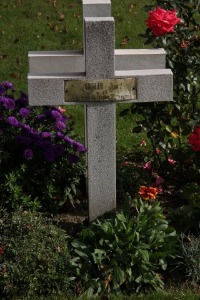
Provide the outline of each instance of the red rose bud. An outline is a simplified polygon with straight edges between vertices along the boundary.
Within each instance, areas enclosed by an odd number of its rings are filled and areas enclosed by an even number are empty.
[[[190,135],[188,139],[188,143],[192,145],[192,149],[195,151],[200,151],[200,127],[198,126],[197,125],[194,129],[194,130]]]
[[[180,18],[177,18],[176,13],[176,9],[172,10],[174,11],[166,10],[163,9],[159,7],[154,11],[149,11],[149,18],[145,21],[148,27],[149,28],[150,28],[155,36],[161,36],[168,33],[173,32],[174,32],[174,26],[178,24],[180,22]]]

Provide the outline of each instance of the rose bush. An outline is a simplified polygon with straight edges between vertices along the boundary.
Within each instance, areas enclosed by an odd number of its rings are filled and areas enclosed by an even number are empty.
[[[167,33],[174,32],[174,26],[176,25],[180,22],[180,18],[177,18],[176,13],[176,9],[172,10],[174,11],[166,10],[165,10],[159,7],[156,7],[158,8],[154,11],[149,11],[149,18],[145,21],[148,27],[149,28],[150,28],[155,36],[159,36],[163,35]]]
[[[145,45],[150,45],[154,48],[164,48],[166,52],[166,67],[172,69],[174,77],[174,102],[170,103],[156,103],[132,104],[130,111],[132,113],[141,115],[133,129],[134,133],[145,132],[152,146],[152,150],[149,155],[145,155],[145,162],[151,163],[151,170],[148,170],[149,181],[149,185],[155,181],[155,177],[162,177],[164,181],[162,185],[163,193],[171,186],[176,186],[174,193],[179,205],[189,202],[189,197],[183,201],[182,192],[185,186],[189,184],[193,187],[199,184],[200,173],[199,158],[199,144],[200,108],[200,53],[199,49],[200,45],[200,24],[199,20],[200,6],[198,0],[180,1],[172,0],[168,1],[156,0],[150,5],[145,5],[144,10],[150,15],[146,22],[148,27],[145,33],[139,35],[145,39]],[[192,192],[196,196],[196,189]],[[147,169],[142,170],[147,173]],[[120,115],[124,115],[123,111]]]

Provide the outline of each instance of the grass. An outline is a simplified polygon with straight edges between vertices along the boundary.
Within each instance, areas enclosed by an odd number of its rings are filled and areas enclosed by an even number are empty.
[[[28,51],[49,50],[82,49],[82,4],[81,0],[74,1],[70,0],[61,0],[57,1],[49,0],[44,1],[38,0],[33,1],[31,0],[1,0],[0,5],[0,11],[1,33],[2,36],[0,50],[0,69],[1,67],[0,81],[7,80],[11,80],[21,89],[27,91],[28,55]],[[149,1],[143,0],[137,5],[130,0],[112,0],[112,14],[115,18],[116,30],[116,48],[143,48],[143,41],[137,35],[145,30],[145,25],[144,21],[146,14],[142,10],[143,5]],[[128,40],[126,43],[124,39]]]
[[[0,50],[0,81],[12,81],[17,89],[27,91],[28,84],[27,80],[28,68],[28,51],[49,50],[82,49],[82,0],[60,0],[56,1],[50,0],[25,0],[0,0],[0,12],[1,34],[2,36]],[[142,7],[150,1],[144,0],[139,1],[125,0],[112,0],[112,14],[115,19],[116,35],[116,48],[144,48],[143,40],[137,35],[145,30],[145,25],[144,21],[147,15],[142,11]],[[135,118],[131,115],[124,118],[117,118],[117,148],[121,150],[137,148],[139,143],[143,136],[132,134],[132,129],[135,123]],[[82,106],[67,106],[68,114],[73,114],[76,124],[76,130],[83,141],[84,131],[84,119]],[[130,106],[130,105],[119,104],[117,107],[117,116],[124,107]]]
[[[200,294],[196,293],[189,289],[185,290],[181,290],[177,289],[175,291],[171,290],[166,293],[167,292],[157,292],[146,294],[135,295],[129,296],[122,296],[124,295],[116,296],[112,295],[107,299],[112,300],[178,300],[182,299],[191,300],[196,300],[200,299]],[[83,296],[84,297],[78,298],[80,297],[74,298],[73,298],[65,296],[54,296],[56,295],[49,297],[46,298],[42,297],[33,297],[30,299],[35,300],[73,300],[77,299],[84,300],[88,300],[88,298]],[[29,300],[26,298],[18,298],[14,300]],[[103,298],[94,298],[97,300],[101,300]]]

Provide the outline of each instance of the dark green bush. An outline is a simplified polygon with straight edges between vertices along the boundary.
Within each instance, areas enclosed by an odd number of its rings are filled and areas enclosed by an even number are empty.
[[[170,228],[167,221],[164,216],[160,204],[156,200],[152,205],[139,199],[134,201],[130,208],[116,214],[106,216],[95,221],[87,228],[81,231],[78,239],[72,243],[76,257],[72,259],[76,272],[77,279],[81,281],[84,289],[88,289],[88,293],[100,294],[112,292],[116,293],[122,291],[134,293],[133,292],[143,291],[149,288],[158,289],[163,287],[163,282],[160,276],[167,267],[167,259],[173,256],[175,252],[176,234],[174,229]]]
[[[64,293],[69,294],[70,290],[70,256],[68,248],[68,238],[63,230],[52,224],[52,222],[40,214],[25,212],[17,212],[11,215],[1,211],[0,214],[0,294],[5,299],[11,299],[17,296],[22,296],[31,297],[39,295],[46,295]]]

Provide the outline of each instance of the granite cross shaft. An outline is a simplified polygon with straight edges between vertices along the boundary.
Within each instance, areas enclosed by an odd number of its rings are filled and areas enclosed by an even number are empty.
[[[82,0],[83,4],[84,38],[84,50],[80,51],[59,51],[29,52],[29,73],[28,77],[29,85],[29,103],[36,106],[78,104],[85,104],[85,127],[87,154],[87,185],[89,204],[89,220],[91,221],[95,219],[99,216],[116,208],[116,103],[123,102],[140,102],[171,101],[173,98],[173,76],[171,70],[165,68],[165,53],[163,49],[157,49],[119,50],[115,50],[115,39],[114,20],[111,16],[111,4],[110,0]],[[105,84],[107,80],[109,86],[120,84],[115,83],[117,79],[125,79],[125,83],[131,78],[136,81],[136,98],[127,96],[127,89],[121,96],[117,97],[118,90],[116,94],[116,99],[103,98]],[[103,91],[98,91],[100,98],[89,99],[90,95],[88,93],[88,99],[80,93],[80,99],[73,100],[67,99],[67,95],[68,91],[66,87],[69,82],[74,82],[78,94],[81,83],[90,90],[92,95],[93,90],[100,86]]]

